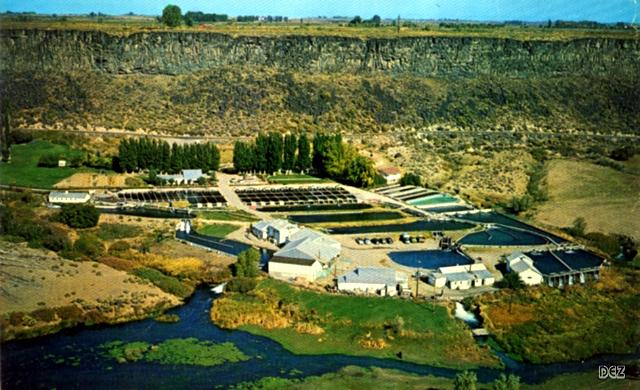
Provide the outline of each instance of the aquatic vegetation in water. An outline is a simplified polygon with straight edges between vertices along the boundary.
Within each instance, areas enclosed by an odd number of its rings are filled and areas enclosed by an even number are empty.
[[[155,345],[144,342],[138,342],[124,343],[120,341],[115,341],[103,344],[99,347],[103,350],[103,356],[110,357],[121,363],[134,362],[142,360],[148,362],[155,362],[168,365],[173,364],[207,366],[213,366],[229,362],[245,361],[250,358],[240,351],[233,343],[227,342],[219,344],[207,341],[202,341],[195,338],[186,338],[182,339],[169,339]]]

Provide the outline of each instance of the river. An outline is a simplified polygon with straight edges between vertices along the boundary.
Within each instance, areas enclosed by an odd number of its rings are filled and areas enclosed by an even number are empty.
[[[295,355],[269,339],[244,332],[222,330],[210,322],[209,313],[213,296],[207,289],[199,288],[187,304],[170,311],[180,316],[181,320],[177,323],[162,323],[150,319],[118,325],[86,327],[64,330],[56,334],[29,340],[13,341],[1,345],[2,389],[30,388],[87,389],[156,389],[169,388],[210,389],[217,385],[225,386],[244,381],[256,380],[266,376],[302,377],[336,371],[347,365],[370,366],[398,369],[418,374],[451,377],[456,376],[457,370],[415,364],[396,360],[338,355]],[[181,338],[194,337],[215,342],[231,341],[247,355],[252,357],[249,361],[206,367],[179,365],[162,365],[155,363],[140,362],[119,364],[100,355],[97,347],[106,342],[117,340],[157,343],[170,338]],[[584,362],[547,365],[534,365],[515,362],[501,355],[509,372],[513,372],[521,377],[523,382],[537,383],[561,373],[590,371],[597,376],[597,367],[604,362],[611,363],[640,356],[640,355],[604,356],[590,359]],[[478,369],[477,374],[480,382],[487,382],[496,378],[502,371],[495,369]],[[66,362],[60,364],[62,357]]]

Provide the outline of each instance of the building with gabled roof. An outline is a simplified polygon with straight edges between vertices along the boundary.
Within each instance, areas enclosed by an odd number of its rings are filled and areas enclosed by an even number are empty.
[[[514,272],[519,275],[520,278],[525,285],[537,285],[543,282],[543,276],[538,269],[534,267],[532,259],[520,252],[516,252],[506,257],[507,270],[510,272]]]
[[[401,178],[401,172],[399,168],[395,167],[383,167],[385,168],[380,168],[378,169],[378,173],[384,178],[387,184],[391,184],[399,182]]]
[[[251,232],[257,237],[261,239],[270,239],[277,245],[282,245],[289,241],[290,237],[300,230],[299,226],[290,222],[285,219],[275,219],[271,220],[264,220],[257,222],[252,225]]]
[[[396,295],[404,290],[408,290],[408,278],[406,274],[389,268],[377,267],[359,267],[351,271],[338,277],[337,282],[337,287],[339,291],[369,294],[376,294],[384,296],[392,296]]]
[[[494,285],[495,278],[491,272],[487,270],[483,263],[476,263],[474,264],[460,265],[440,267],[435,271],[428,273],[428,282],[436,287],[442,287],[447,286],[452,289],[464,290],[472,287],[489,286]]]
[[[297,232],[291,236],[287,244],[273,255],[269,262],[268,269],[270,276],[280,279],[293,279],[301,277],[313,282],[323,271],[329,268],[331,262],[340,255],[341,249],[341,244],[337,241],[322,233],[306,228]]]

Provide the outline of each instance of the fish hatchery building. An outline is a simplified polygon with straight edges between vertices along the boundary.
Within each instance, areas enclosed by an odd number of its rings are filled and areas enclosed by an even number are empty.
[[[303,278],[309,281],[313,281],[327,272],[333,260],[337,258],[341,252],[341,244],[337,241],[319,232],[305,228],[297,232],[291,236],[288,243],[273,255],[268,264],[268,272],[270,276],[279,279],[290,280],[299,278]]]
[[[91,198],[90,194],[86,192],[80,192],[58,191],[51,191],[48,196],[49,203],[54,204],[80,204],[87,203]]]
[[[474,287],[487,286],[491,286],[495,283],[495,278],[482,263],[476,263],[474,264],[460,265],[440,267],[435,271],[428,274],[428,283],[436,287],[442,288],[446,286],[451,289],[464,290]]]
[[[251,227],[252,234],[258,238],[264,240],[272,240],[277,245],[285,244],[289,240],[291,236],[300,231],[300,227],[284,219],[275,219],[273,220],[262,220],[253,224]]]
[[[162,179],[167,181],[171,181],[178,185],[185,184],[195,184],[201,177],[205,177],[201,169],[183,169],[180,174],[176,174],[158,175],[158,177]]]
[[[574,249],[575,250],[552,251],[554,250],[542,251],[534,251],[522,254],[511,258],[511,262],[514,266],[509,266],[509,259],[507,265],[511,272],[516,272],[526,284],[526,276],[533,274],[527,270],[521,270],[519,264],[524,263],[532,270],[538,272],[542,278],[542,282],[552,287],[561,287],[578,283],[583,284],[590,280],[595,280],[599,279],[599,273],[605,259],[583,249]],[[515,261],[519,258],[520,262]]]
[[[394,296],[400,294],[404,291],[409,289],[408,282],[408,278],[405,273],[396,271],[390,268],[376,267],[360,267],[338,277],[337,284],[338,291],[365,294],[375,294],[383,296]]]

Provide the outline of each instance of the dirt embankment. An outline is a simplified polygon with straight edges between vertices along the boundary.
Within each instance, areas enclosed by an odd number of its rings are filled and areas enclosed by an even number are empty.
[[[0,241],[0,326],[2,330],[2,341],[20,338],[36,337],[80,324],[115,323],[145,318],[150,315],[181,304],[181,300],[138,278],[126,273],[95,262],[79,262],[63,259],[48,251],[28,248],[24,245],[14,244]]]

